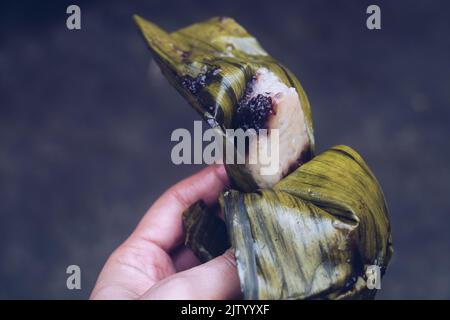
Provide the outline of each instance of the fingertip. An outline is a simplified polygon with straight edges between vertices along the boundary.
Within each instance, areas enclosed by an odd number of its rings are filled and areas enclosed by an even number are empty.
[[[196,284],[196,293],[197,299],[212,299],[219,300],[238,299],[242,296],[236,262],[234,252],[229,249],[222,255],[206,263],[187,271],[188,275],[188,278],[192,279],[192,282]]]
[[[242,295],[234,254],[232,250],[227,250],[224,254],[206,263],[177,274],[165,280],[161,283],[150,289],[143,297],[143,299],[181,299],[204,300],[221,300],[240,299]]]
[[[207,167],[192,176],[185,179],[168,189],[151,207],[144,216],[133,234],[134,237],[138,237],[144,238],[157,244],[166,251],[169,251],[180,244],[184,237],[181,219],[184,211],[197,201],[202,200],[208,205],[216,203],[218,198],[223,190],[228,184],[228,177],[224,165],[220,164],[215,164]]]
[[[222,164],[216,164],[214,165],[213,165],[217,178],[221,181],[224,186],[228,186],[229,184],[229,180],[227,172],[225,166]]]

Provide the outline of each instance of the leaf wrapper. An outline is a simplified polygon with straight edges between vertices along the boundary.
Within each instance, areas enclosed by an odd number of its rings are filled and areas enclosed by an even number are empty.
[[[218,217],[216,211],[220,208],[206,206],[203,201],[198,201],[189,208],[183,216],[183,224],[186,234],[185,245],[192,249],[197,258],[202,262],[208,261],[224,253],[226,249],[230,247],[230,242],[229,244],[225,223]]]
[[[247,299],[304,299],[319,298],[323,299],[372,298],[377,290],[369,290],[366,285],[366,272],[369,265],[378,265],[383,275],[393,253],[388,214],[383,194],[377,180],[360,156],[351,148],[344,146],[336,146],[314,158],[278,183],[272,190],[262,190],[252,193],[242,193],[235,191],[226,192],[221,201],[238,263],[238,268],[244,295]]]
[[[243,165],[226,165],[233,186],[219,198],[220,208],[225,216],[225,223],[217,217],[213,208],[208,208],[200,201],[184,212],[183,222],[186,233],[186,243],[203,262],[221,254],[231,244],[234,249],[244,297],[250,299],[330,299],[373,298],[377,290],[369,290],[366,285],[368,265],[377,265],[383,275],[393,252],[388,213],[383,193],[375,177],[359,154],[348,146],[335,146],[314,158],[314,138],[309,102],[297,78],[286,68],[269,56],[246,30],[230,18],[215,18],[169,33],[150,22],[134,16],[157,63],[170,83],[175,87],[212,127],[223,134],[224,130],[232,127],[236,104],[244,92],[247,83],[258,68],[264,67],[272,71],[288,86],[296,89],[301,103],[310,144],[309,160],[270,189],[258,189]]]
[[[223,137],[225,143],[229,143],[225,136],[225,129],[234,129],[233,118],[236,111],[236,106],[243,95],[248,83],[259,68],[266,68],[275,74],[286,86],[295,88],[299,98],[304,118],[309,145],[304,154],[305,161],[309,160],[314,154],[314,140],[312,119],[310,105],[306,95],[300,83],[293,73],[266,53],[255,38],[231,18],[218,17],[180,29],[172,33],[168,33],[152,23],[136,15],[135,20],[140,28],[154,58],[169,81],[202,117],[210,125],[217,130],[218,135]],[[250,191],[255,189],[257,185],[245,165],[226,165],[227,171],[234,187],[243,191]]]

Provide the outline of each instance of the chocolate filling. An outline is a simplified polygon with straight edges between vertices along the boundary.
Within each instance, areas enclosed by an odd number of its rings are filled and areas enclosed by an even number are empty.
[[[188,90],[194,95],[195,95],[203,88],[211,82],[213,76],[217,75],[220,70],[221,69],[215,68],[214,69],[210,69],[203,73],[198,74],[198,76],[194,77],[187,75],[181,77],[181,82],[182,86]]]
[[[260,94],[251,98],[253,87],[254,78],[248,84],[243,96],[238,103],[234,120],[234,128],[240,128],[244,130],[252,129],[256,130],[263,129],[267,129],[267,122],[270,115],[274,113],[271,97]]]

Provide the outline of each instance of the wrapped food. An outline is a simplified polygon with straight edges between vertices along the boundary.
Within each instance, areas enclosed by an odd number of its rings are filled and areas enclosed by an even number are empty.
[[[277,128],[279,136],[279,158],[277,171],[272,174],[261,175],[257,161],[248,161],[252,153],[245,154],[246,161],[225,165],[235,188],[246,191],[270,187],[313,156],[314,142],[310,106],[307,98],[297,78],[287,69],[268,55],[251,35],[231,18],[213,18],[205,22],[192,25],[169,34],[150,22],[136,16],[135,18],[148,44],[154,58],[169,81],[219,134],[224,137],[226,143],[232,143],[226,136],[226,129],[260,130],[265,128],[270,136],[272,128]],[[253,150],[267,138],[256,134],[251,137],[248,150]]]
[[[243,163],[225,163],[232,187],[219,198],[219,209],[224,213],[225,223],[216,215],[217,208],[210,208],[200,201],[187,210],[184,215],[184,226],[186,230],[186,243],[203,262],[220,255],[231,244],[234,249],[244,297],[248,299],[309,299],[373,298],[376,292],[366,286],[368,267],[377,266],[383,275],[392,254],[389,217],[383,193],[375,177],[359,154],[347,146],[336,146],[315,157],[312,120],[309,102],[297,78],[286,68],[266,53],[254,38],[231,18],[215,18],[169,33],[135,15],[136,21],[164,75],[228,144],[232,144],[226,133],[228,129],[255,130],[255,134],[250,135]],[[261,174],[261,163],[250,161],[261,145],[266,146],[271,143],[272,148],[276,147],[279,157],[274,171],[269,174]],[[276,133],[278,137],[275,144],[268,139]],[[260,130],[266,130],[267,135],[259,135]]]

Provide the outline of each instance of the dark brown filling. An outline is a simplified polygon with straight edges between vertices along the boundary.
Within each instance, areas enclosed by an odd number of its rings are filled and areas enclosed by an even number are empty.
[[[260,94],[254,97],[251,97],[255,79],[252,79],[247,85],[246,91],[240,100],[237,106],[234,118],[234,129],[240,128],[244,130],[252,129],[256,130],[262,129],[266,129],[269,116],[275,113],[274,111],[271,97]]]
[[[210,69],[204,73],[200,73],[198,76],[194,77],[187,75],[180,77],[181,82],[182,86],[188,90],[194,95],[195,95],[203,88],[211,82],[212,78],[220,72],[220,69],[216,68],[212,68],[214,69]]]

